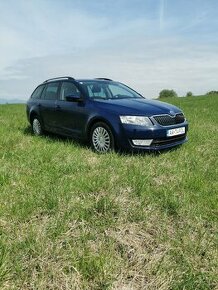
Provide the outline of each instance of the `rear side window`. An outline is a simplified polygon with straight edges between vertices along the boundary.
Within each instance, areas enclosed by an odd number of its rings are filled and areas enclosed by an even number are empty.
[[[42,86],[38,86],[35,90],[31,96],[32,99],[39,99],[44,88],[44,85],[40,85]]]
[[[44,91],[43,90],[42,98],[48,100],[57,100],[58,98],[58,94],[59,82],[54,82],[47,84],[47,85]]]

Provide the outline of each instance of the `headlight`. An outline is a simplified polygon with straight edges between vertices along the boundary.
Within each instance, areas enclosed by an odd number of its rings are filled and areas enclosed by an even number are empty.
[[[147,117],[141,116],[120,116],[121,123],[126,124],[138,125],[143,126],[151,126],[152,124],[151,120]]]

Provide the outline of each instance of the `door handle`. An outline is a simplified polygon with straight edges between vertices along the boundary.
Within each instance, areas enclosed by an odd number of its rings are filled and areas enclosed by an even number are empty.
[[[61,109],[60,105],[56,105],[55,107],[56,111],[60,111]]]

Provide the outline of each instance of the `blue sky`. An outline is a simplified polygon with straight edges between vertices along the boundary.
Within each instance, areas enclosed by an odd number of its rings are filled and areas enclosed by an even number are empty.
[[[36,86],[45,79],[56,76],[69,75],[80,78],[107,77],[124,82],[150,98],[157,96],[161,89],[167,88],[176,90],[180,95],[184,95],[187,91],[191,91],[195,94],[202,94],[210,90],[218,90],[218,20],[217,16],[218,6],[218,0],[118,0],[114,1],[96,0],[52,0],[0,0],[0,98],[10,99],[16,97],[26,99]]]

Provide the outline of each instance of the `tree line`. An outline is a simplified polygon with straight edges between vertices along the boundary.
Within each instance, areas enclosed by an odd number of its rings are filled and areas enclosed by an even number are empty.
[[[161,90],[159,94],[159,98],[177,97],[178,97],[177,93],[172,89],[171,90],[169,89],[165,89]],[[218,95],[218,91],[210,91],[205,94],[207,95]],[[185,96],[188,97],[194,96],[192,92],[190,91],[188,91]]]

